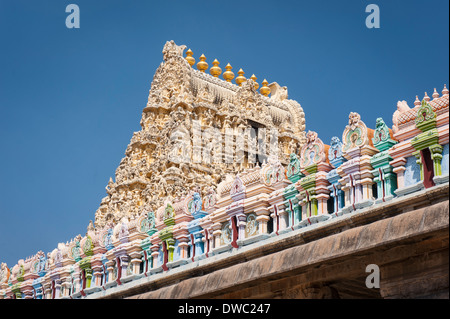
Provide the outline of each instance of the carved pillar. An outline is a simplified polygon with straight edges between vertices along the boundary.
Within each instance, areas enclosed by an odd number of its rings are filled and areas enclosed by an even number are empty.
[[[52,299],[52,292],[51,285],[51,281],[49,277],[48,276],[42,285],[44,296],[45,299]]]
[[[220,247],[221,245],[220,239],[221,237],[222,232],[221,229],[221,224],[219,223],[214,223],[212,226],[213,233],[214,239],[214,248]]]
[[[179,238],[178,239],[178,246],[180,250],[180,259],[184,259],[188,258],[189,245],[189,241],[188,237],[184,236]]]
[[[22,299],[22,294],[21,290],[20,283],[18,283],[11,286],[12,293],[14,294],[16,300],[17,299]]]
[[[241,213],[236,215],[236,218],[238,230],[238,238],[240,239],[244,239],[245,237],[246,216],[244,213]]]
[[[115,262],[113,258],[112,260],[108,260],[106,263],[108,275],[108,277],[107,281],[110,282],[114,281],[115,279],[115,274],[114,270]]]
[[[256,220],[258,223],[258,234],[268,234],[268,223],[270,220],[270,213],[268,209],[269,208],[263,208],[261,207],[256,210],[255,208],[255,213],[257,216]]]
[[[289,216],[288,212],[285,209],[284,205],[282,203],[279,207],[280,209],[278,210],[279,220],[279,230],[282,230],[287,228],[289,224],[288,218]]]
[[[442,174],[441,167],[441,163],[443,156],[442,157],[443,148],[442,146],[438,144],[435,144],[429,147],[434,166],[434,175],[437,176],[441,176]]]
[[[70,290],[71,286],[70,277],[69,278],[65,278],[65,280],[61,282],[62,297],[68,297],[70,294]]]
[[[159,254],[159,245],[155,244],[154,243],[151,247],[152,252],[151,255],[151,260],[152,268],[156,268],[157,266],[157,261]]]
[[[270,215],[271,219],[272,217],[273,228],[273,232],[278,235],[278,233],[280,230],[280,219],[277,205],[273,205],[271,210],[272,212]]]
[[[302,219],[301,214],[301,207],[297,198],[298,192],[294,184],[292,184],[285,188],[284,193],[283,195],[285,200],[283,203],[286,208],[285,209],[288,214],[287,218],[288,220],[288,224],[293,230],[293,226],[297,224]]]
[[[101,263],[92,266],[93,278],[93,286],[96,287],[100,287],[101,285],[101,280],[103,269],[102,270],[102,265]]]
[[[91,286],[92,276],[92,270],[90,260],[91,262],[91,257],[90,256],[83,258],[80,262],[79,267],[80,265],[81,272],[83,272],[84,276],[83,289],[92,287]]]
[[[204,243],[204,248],[206,256],[208,257],[209,251],[210,253],[213,248],[214,250],[214,245],[215,241],[214,236],[211,228],[208,229],[203,229],[203,236],[202,240]]]
[[[119,274],[120,274],[119,278],[116,278],[120,281],[121,276],[122,277],[125,277],[127,274],[127,269],[129,261],[129,256],[125,254],[117,258],[120,260],[120,269],[121,267]],[[121,284],[121,282],[119,282],[117,283]]]
[[[142,261],[142,255],[141,251],[132,251],[134,252],[130,252],[129,255],[131,259],[132,268],[132,272],[134,275],[138,275],[140,272],[140,265]]]
[[[23,293],[24,299],[33,299],[34,295],[33,286],[32,287],[31,282],[25,282],[25,283],[21,289]]]
[[[43,299],[43,289],[41,283],[41,278],[38,278],[33,281],[33,287],[35,291],[35,299]]]

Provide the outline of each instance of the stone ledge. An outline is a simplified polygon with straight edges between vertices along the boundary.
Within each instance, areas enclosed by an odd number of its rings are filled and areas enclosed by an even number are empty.
[[[217,271],[203,276],[185,280],[177,284],[132,297],[133,298],[194,298],[248,283],[258,280],[264,280],[270,277],[277,276],[304,267],[310,267],[314,264],[319,264],[343,257],[347,257],[388,244],[397,243],[406,239],[417,238],[447,229],[449,225],[449,217],[448,213],[449,203],[447,201],[435,205],[376,222],[366,226],[362,226],[303,245],[291,248]]]
[[[146,291],[160,289],[167,289],[169,285],[176,283],[179,285],[193,276],[204,275],[233,266],[237,264],[274,253],[283,253],[283,249],[304,247],[307,243],[315,245],[315,241],[321,240],[340,232],[375,222],[382,222],[385,227],[390,227],[383,218],[405,214],[416,206],[427,206],[432,202],[447,201],[449,188],[447,184],[438,186],[413,194],[397,198],[391,201],[361,210],[293,231],[259,242],[211,257],[155,276],[146,277],[112,289],[95,294],[97,298],[117,298],[135,295]],[[372,238],[361,232],[359,243],[355,249],[362,249],[363,237]],[[372,239],[380,237],[380,231],[377,231]],[[341,243],[332,241],[331,248]],[[266,269],[267,265],[260,265],[256,267]],[[314,249],[317,253],[319,246]]]

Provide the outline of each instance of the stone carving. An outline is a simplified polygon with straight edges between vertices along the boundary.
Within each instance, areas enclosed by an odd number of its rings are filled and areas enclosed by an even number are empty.
[[[81,250],[80,243],[81,237],[82,236],[78,235],[72,245],[70,252],[72,257],[76,262],[81,260]]]
[[[190,212],[192,215],[196,215],[197,213],[201,211],[203,203],[199,193],[197,192],[196,191],[193,195],[193,199],[190,208]]]
[[[277,101],[282,101],[287,99],[288,97],[288,90],[286,86],[281,87],[277,82],[274,82],[268,85],[271,91],[271,96],[270,98]]]
[[[95,215],[95,227],[103,227],[108,223],[117,223],[125,217],[140,216],[143,206],[155,211],[167,200],[172,201],[186,196],[190,189],[197,187],[205,192],[211,187],[222,183],[227,174],[235,175],[241,170],[253,167],[255,163],[247,161],[245,153],[252,145],[249,137],[244,137],[244,151],[240,156],[236,148],[225,145],[225,130],[232,133],[235,141],[240,130],[251,129],[256,122],[258,127],[266,129],[266,142],[270,140],[269,132],[274,129],[283,136],[283,141],[287,146],[279,157],[282,164],[287,164],[290,153],[300,148],[305,143],[304,126],[304,113],[299,103],[288,99],[287,88],[279,85],[275,82],[271,84],[273,95],[269,98],[264,97],[257,91],[253,79],[245,80],[238,86],[194,69],[183,56],[186,46],[167,41],[163,49],[163,61],[155,72],[149,93],[147,105],[143,110],[141,122],[142,130],[134,133],[113,178],[110,178],[106,187],[107,196],[103,199]],[[209,128],[214,128],[222,140],[214,143],[206,139],[202,132]],[[212,207],[216,201],[216,194],[207,196],[203,196],[205,207]],[[210,162],[204,162],[206,150],[210,150]],[[196,129],[200,130],[200,135],[196,134]],[[208,149],[208,143],[214,146]],[[232,158],[225,154],[232,154]]]
[[[244,184],[239,176],[240,175],[237,175],[231,187],[230,194],[230,195],[234,195],[243,193],[245,192],[245,188]]]
[[[325,161],[326,158],[324,145],[322,141],[318,137],[317,133],[313,131],[308,131],[306,138],[306,143],[303,147],[300,152],[301,158],[301,168],[305,168],[311,165],[317,164],[321,162]]]
[[[351,112],[349,116],[349,120],[348,124],[350,129],[353,130],[355,130],[356,127],[359,122],[360,122],[361,118],[359,114],[355,112]]]
[[[356,148],[357,147],[361,147],[368,144],[367,128],[365,124],[361,120],[359,113],[351,112],[349,116],[349,122],[344,131],[342,140],[343,144],[343,151],[345,152],[350,149]]]
[[[163,220],[171,219],[175,217],[174,209],[173,207],[169,202],[164,210]]]
[[[46,257],[45,253],[41,251],[39,251],[34,257],[34,261],[32,262],[31,269],[30,269],[32,273],[40,274],[44,275],[49,265],[49,261]]]
[[[291,153],[290,156],[290,162],[287,168],[286,174],[287,174],[288,179],[292,181],[293,182],[295,182],[299,179],[294,177],[300,174],[300,161],[298,157],[295,153]]]
[[[433,120],[436,118],[436,114],[433,110],[430,104],[428,104],[426,100],[422,100],[421,106],[417,112],[417,115],[415,121],[417,127],[420,128],[422,123],[428,121]]]
[[[261,169],[261,174],[264,184],[271,186],[275,184],[284,180],[285,174],[285,170],[283,166],[280,162],[277,156],[269,156],[268,161],[268,163],[264,164]]]
[[[333,162],[341,157],[342,157],[342,143],[338,137],[334,136],[331,140],[331,144],[329,149],[328,152],[328,157],[330,161],[331,164],[333,164]]]
[[[10,271],[8,267],[7,268],[7,264],[2,262],[1,264],[0,273],[0,284],[6,284],[8,281],[10,277]]]
[[[205,210],[207,210],[214,207],[217,202],[217,195],[213,187],[210,187],[206,196],[205,197],[204,203],[203,203]]]
[[[228,244],[231,242],[232,238],[232,234],[230,226],[230,222],[226,222],[222,227],[221,232],[221,240],[222,244]]]
[[[377,118],[376,123],[376,127],[373,140],[373,144],[375,145],[387,140],[390,136],[389,130],[384,121],[382,118]]]
[[[255,219],[257,218],[255,214],[248,214],[246,220],[245,233],[247,237],[253,236],[253,235],[257,234],[258,230],[258,221]]]
[[[392,119],[393,125],[392,129],[395,134],[398,130],[399,118],[400,114],[406,112],[410,110],[410,108],[407,103],[407,102],[403,100],[404,101],[398,101],[397,104],[397,109],[394,113]]]

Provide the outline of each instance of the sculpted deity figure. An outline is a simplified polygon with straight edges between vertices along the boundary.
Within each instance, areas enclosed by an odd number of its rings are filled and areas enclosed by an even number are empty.
[[[110,196],[112,192],[115,186],[115,185],[111,177],[110,178],[108,184],[105,188],[107,193],[108,193]]]
[[[184,45],[179,46],[175,44],[176,43],[172,40],[173,41],[167,41],[164,47],[162,52],[164,61],[166,61],[171,58],[177,56],[181,57],[182,56],[184,51],[186,48],[186,46]]]
[[[148,225],[149,229],[151,229],[155,227],[155,213],[153,211],[149,211],[147,217]]]
[[[410,110],[410,108],[407,103],[407,102],[403,100],[404,101],[398,101],[397,104],[397,109],[394,113],[392,119],[393,126],[392,129],[395,134],[398,130],[398,127],[399,117],[401,114]]]
[[[318,134],[316,132],[312,131],[308,131],[306,138],[307,140],[307,144],[311,144],[315,142],[317,140]]]
[[[147,213],[145,218],[141,221],[140,227],[140,231],[142,232],[146,232],[149,236],[156,232],[155,224],[156,216],[155,218],[155,214],[152,209],[151,211],[150,205],[146,205],[143,211],[148,210],[148,213]]]
[[[19,268],[19,270],[17,276],[18,279],[23,279],[23,278],[25,271],[24,266],[22,263]]]
[[[121,225],[120,225],[118,237],[121,242],[127,241],[129,233],[128,226],[128,221],[124,216],[121,221]]]
[[[54,257],[54,262],[57,267],[60,267],[61,265],[61,264],[63,257],[60,249],[59,248],[56,250],[55,259]]]
[[[194,214],[198,212],[202,209],[202,200],[199,193],[197,192],[196,191],[193,195],[193,200],[192,205],[190,211],[191,214]]]
[[[8,267],[7,268],[7,264],[2,262],[1,264],[0,273],[0,284],[3,283],[7,283],[10,276],[10,271]]]
[[[304,142],[304,112],[297,102],[288,100],[287,88],[279,85],[275,82],[271,84],[271,98],[265,97],[259,93],[252,80],[244,81],[241,86],[237,87],[192,68],[183,55],[186,45],[177,46],[173,41],[167,41],[162,51],[163,59],[153,78],[147,104],[143,111],[141,122],[142,131],[134,133],[125,154],[116,171],[115,178],[110,178],[106,190],[110,200],[101,203],[102,209],[96,211],[96,226],[105,227],[109,213],[113,216],[115,222],[138,213],[144,205],[150,202],[157,206],[171,200],[185,196],[190,188],[197,185],[202,189],[219,184],[227,173],[235,174],[240,170],[250,168],[260,164],[264,160],[265,154],[259,155],[257,165],[258,140],[256,136],[246,136],[247,128],[251,129],[254,122],[268,130],[274,130],[287,136],[284,140],[287,144],[279,158],[284,164],[290,153],[296,152]],[[269,139],[269,134],[260,129],[258,139],[267,138],[266,145],[271,145],[272,153],[275,138]],[[195,133],[196,120],[201,130],[200,143],[193,143]],[[234,128],[233,143],[223,143],[224,132],[229,135]],[[210,134],[212,142],[206,139],[208,135],[204,126],[208,126],[213,129],[214,134]],[[139,196],[130,196],[129,190],[139,189]],[[204,166],[204,154],[208,154],[211,162]],[[203,196],[204,205],[208,200],[215,201],[214,197]],[[285,130],[281,130],[281,125],[285,125]]]
[[[172,205],[169,203],[168,203],[164,211],[164,213],[163,220],[164,220],[168,219],[173,218],[175,217],[174,213],[174,209]]]
[[[289,150],[290,155],[291,153],[295,153],[297,144],[294,139],[292,139],[289,142],[288,148]]]
[[[38,263],[37,272],[41,272],[45,270],[47,265],[47,257],[46,259],[45,254],[41,253],[38,258],[39,258]]]
[[[386,125],[383,119],[381,118],[377,118],[376,121],[376,128],[373,140],[374,145],[375,144],[377,144],[389,138],[390,134],[389,135],[389,130]]]
[[[75,243],[75,245],[72,249],[72,255],[75,260],[76,261],[81,260],[80,249],[81,251],[80,245],[80,241],[77,239]]]
[[[113,228],[109,228],[105,237],[104,244],[106,249],[109,250],[113,248],[112,242]]]
[[[334,136],[331,140],[331,144],[328,153],[328,157],[330,161],[336,159],[337,157],[341,156],[342,152],[342,143],[338,137]]]
[[[205,209],[206,209],[214,207],[217,201],[217,195],[213,186],[210,186],[208,189],[207,196],[206,194]]]
[[[173,120],[177,123],[179,123],[183,121],[186,117],[186,112],[184,110],[181,106],[178,106],[177,110],[172,112],[171,115]]]
[[[288,98],[288,91],[286,86],[281,87],[277,82],[272,82],[274,83],[269,84],[269,88],[271,89],[270,94],[271,92],[271,96],[270,98],[277,101],[282,101]]]
[[[351,112],[349,116],[349,126],[351,130],[355,130],[356,127],[361,118],[359,114],[355,112]]]

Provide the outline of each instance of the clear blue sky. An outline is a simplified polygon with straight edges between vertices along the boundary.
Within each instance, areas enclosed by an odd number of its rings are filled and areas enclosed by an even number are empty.
[[[104,188],[118,165],[134,131],[140,130],[141,111],[145,106],[154,72],[162,60],[162,49],[165,42],[172,39],[191,48],[196,59],[204,52],[210,64],[217,57],[223,68],[229,62],[236,72],[242,67],[248,77],[254,72],[260,83],[264,78],[288,86],[289,96],[301,104],[306,114],[306,128],[317,132],[326,144],[334,135],[341,136],[351,111],[359,112],[367,125],[373,128],[377,117],[383,117],[389,125],[398,100],[406,100],[411,106],[417,93],[421,99],[427,90],[430,96],[435,86],[440,92],[449,78],[449,0],[431,0],[259,1],[201,1],[49,0],[0,0],[0,259],[11,267],[20,259],[34,254],[40,250],[47,252],[78,234],[84,235],[88,224],[106,193]],[[79,5],[81,12],[81,29],[66,29],[66,6],[71,3]],[[377,4],[381,11],[381,29],[367,29],[365,7],[371,3]]]

